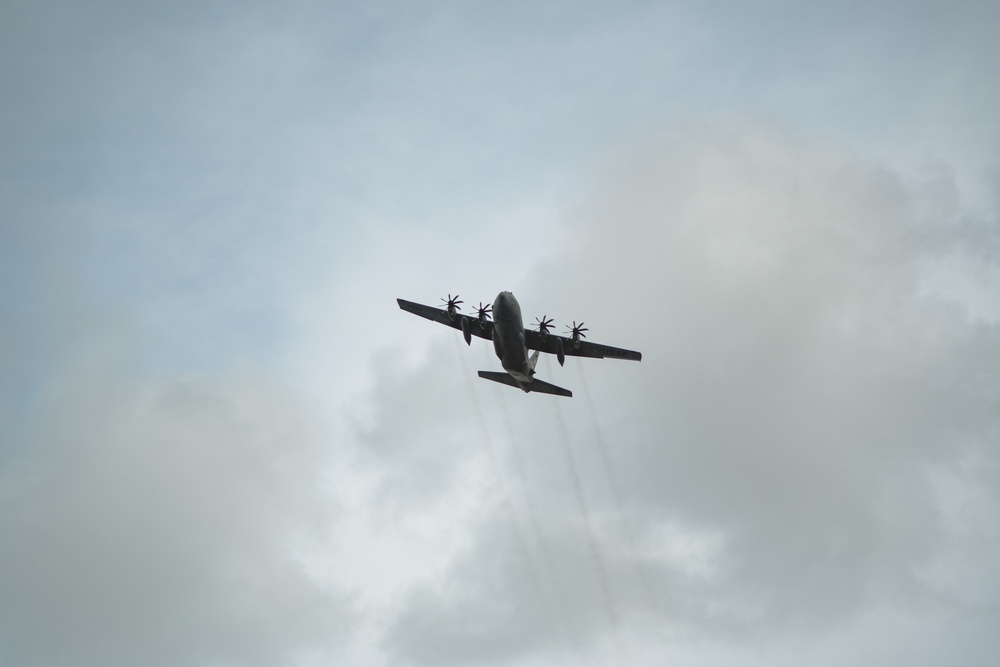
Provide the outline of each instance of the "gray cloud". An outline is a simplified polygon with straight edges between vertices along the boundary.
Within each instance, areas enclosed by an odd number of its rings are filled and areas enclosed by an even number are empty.
[[[95,298],[86,279],[93,229],[57,203],[18,207],[3,231],[10,279],[1,304],[7,317],[0,339],[0,533],[0,663],[21,665],[272,664],[340,649],[356,618],[349,592],[355,583],[319,576],[315,551],[319,541],[335,557],[338,503],[324,474],[331,464],[331,430],[281,378],[257,365],[216,364],[223,370],[184,373],[166,372],[150,359],[179,345],[195,345],[180,326],[150,331],[135,310]]]
[[[988,3],[880,3],[861,12],[846,6],[630,3],[614,7],[441,4],[359,7],[344,3],[145,4],[5,2],[0,23],[1,136],[0,467],[0,660],[35,663],[265,662],[354,657],[358,664],[468,662],[634,664],[845,664],[861,655],[907,664],[982,660],[997,599],[996,324],[996,220],[961,213],[983,186],[982,166],[995,159],[996,8]],[[587,320],[594,338],[644,350],[643,364],[548,364],[542,373],[578,393],[561,407],[478,381],[482,348],[457,354],[447,332],[390,311],[393,296],[433,300],[449,288],[477,301],[514,288],[528,314]],[[738,123],[679,127],[669,139],[651,140],[651,128],[725,112],[763,115],[782,130]],[[630,140],[649,146],[607,163],[607,151]],[[372,352],[388,340],[406,349],[366,366]],[[324,642],[344,624],[353,630],[349,649]],[[331,438],[347,410],[357,438]],[[583,397],[584,376],[595,397],[597,429]],[[550,227],[551,214],[576,199],[562,226]],[[330,496],[349,509],[333,526]],[[789,138],[786,129],[850,146]],[[358,593],[348,606],[331,581]],[[287,386],[310,390],[309,410]],[[602,174],[581,186],[595,163]],[[896,173],[922,161],[922,173]]]
[[[17,665],[77,664],[81,665],[272,664],[336,645],[350,626],[350,603],[344,594],[308,575],[302,562],[315,536],[329,530],[333,506],[318,477],[325,461],[323,428],[300,406],[297,398],[272,378],[252,372],[228,375],[197,375],[160,382],[138,382],[130,363],[96,345],[46,388],[15,435],[22,441],[6,456],[0,478],[0,532],[0,660]],[[98,333],[122,341],[121,331],[105,328]]]
[[[616,635],[597,593],[599,570],[585,558],[589,518],[604,563],[621,636],[637,631],[651,612],[662,627],[686,637],[817,637],[869,610],[884,607],[904,619],[935,607],[943,586],[962,599],[960,587],[929,579],[926,568],[973,543],[995,554],[1000,545],[987,527],[997,502],[995,485],[961,466],[973,454],[994,470],[1000,361],[997,326],[970,319],[959,296],[931,295],[922,287],[926,271],[960,241],[959,210],[945,206],[934,219],[916,219],[916,194],[893,173],[825,142],[798,139],[754,124],[728,121],[691,126],[623,159],[564,223],[560,235],[568,241],[533,276],[520,300],[529,318],[541,304],[561,322],[586,317],[593,338],[644,350],[641,367],[596,362],[584,367],[611,454],[612,470],[603,469],[579,379],[551,364],[545,376],[576,387],[577,397],[563,405],[591,515],[583,518],[573,502],[565,462],[558,457],[559,425],[544,397],[504,395],[510,409],[482,397],[488,423],[503,452],[515,520],[530,539],[515,539],[503,511],[474,525],[471,545],[435,583],[416,588],[386,641],[417,664],[491,658],[497,637],[517,636],[524,646],[560,647],[559,636],[510,609],[538,616],[538,599],[530,603],[525,543],[560,601],[551,609],[580,636]],[[943,474],[976,491],[980,518],[956,534],[948,508],[952,493],[937,481]],[[970,611],[955,621],[972,633],[974,661],[984,661],[993,640],[977,630],[980,612]],[[996,568],[979,561],[977,577],[995,591]],[[520,440],[526,478],[518,478],[511,439]],[[623,490],[620,509],[609,492],[609,472]],[[572,579],[572,552],[587,575]],[[891,657],[907,653],[891,643],[880,647]],[[475,439],[474,423],[454,426]],[[637,586],[643,574],[654,601]],[[634,549],[625,537],[630,525],[636,535]],[[515,429],[507,433],[503,424],[513,414]]]
[[[996,429],[997,329],[971,323],[959,305],[921,295],[921,267],[940,257],[941,246],[924,242],[925,231],[911,219],[910,195],[890,172],[813,142],[799,141],[736,123],[693,128],[690,137],[661,145],[622,169],[584,223],[595,242],[584,247],[570,301],[611,301],[641,316],[637,331],[614,325],[615,336],[639,335],[649,363],[628,415],[635,426],[622,441],[628,486],[660,513],[722,530],[729,540],[725,552],[731,576],[722,590],[764,614],[802,621],[851,612],[882,586],[910,588],[914,568],[939,546],[941,525],[928,469],[951,465]],[[954,219],[935,219],[935,232],[950,229]]]

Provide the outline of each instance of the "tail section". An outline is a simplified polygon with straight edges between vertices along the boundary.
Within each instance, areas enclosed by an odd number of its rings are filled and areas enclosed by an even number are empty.
[[[504,372],[478,371],[479,377],[517,388],[521,389],[527,393],[532,392],[543,393],[568,397],[572,397],[572,391],[544,382],[538,379],[534,379],[530,382],[520,383],[509,374]]]
[[[569,390],[534,378],[531,383],[527,385],[527,391],[550,394],[567,397],[572,397],[572,392]]]

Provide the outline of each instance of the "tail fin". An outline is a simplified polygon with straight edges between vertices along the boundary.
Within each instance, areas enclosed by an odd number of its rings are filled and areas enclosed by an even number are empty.
[[[517,388],[521,389],[526,392],[532,392],[543,393],[568,397],[572,397],[572,391],[545,382],[534,378],[531,382],[521,383],[505,372],[478,371],[478,375],[482,378],[486,379]]]

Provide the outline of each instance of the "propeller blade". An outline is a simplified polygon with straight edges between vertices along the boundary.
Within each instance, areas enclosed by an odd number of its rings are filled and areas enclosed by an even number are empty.
[[[547,318],[544,314],[541,318],[535,318],[535,323],[538,327],[538,331],[543,333],[547,333],[550,328],[552,328],[552,318]]]
[[[574,319],[572,327],[567,327],[567,332],[575,339],[586,336],[583,332],[590,330],[584,326],[585,322],[581,322],[578,326]]]
[[[453,298],[449,292],[447,299],[440,300],[445,304],[447,310],[459,310],[461,309],[459,305],[463,303],[457,294]]]

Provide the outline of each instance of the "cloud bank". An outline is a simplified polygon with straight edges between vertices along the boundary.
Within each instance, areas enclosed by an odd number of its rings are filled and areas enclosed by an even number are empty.
[[[233,376],[195,375],[158,383],[125,380],[136,373],[111,355],[60,376],[57,387],[38,402],[23,430],[18,454],[7,455],[0,479],[0,533],[0,661],[10,665],[135,665],[219,664],[264,665],[288,662],[336,647],[350,625],[350,601],[339,588],[310,575],[303,558],[333,519],[331,499],[321,483],[323,431],[292,394],[270,378],[250,372]]]
[[[1000,334],[996,324],[971,316],[962,294],[927,290],[927,271],[966,246],[969,229],[988,229],[991,221],[964,221],[955,201],[933,196],[938,183],[917,184],[828,142],[795,137],[758,123],[726,120],[682,128],[616,161],[554,235],[564,241],[518,292],[527,319],[544,311],[561,323],[586,318],[594,339],[643,350],[641,367],[593,361],[580,376],[551,364],[543,377],[573,386],[578,396],[554,413],[543,397],[490,393],[491,388],[472,386],[500,455],[508,491],[485,494],[485,511],[463,525],[472,537],[444,573],[415,588],[384,643],[402,662],[511,664],[543,650],[620,658],[623,663],[676,658],[706,639],[738,647],[751,637],[766,644],[800,642],[798,655],[861,645],[851,625],[874,614],[888,631],[874,642],[890,664],[915,658],[888,627],[907,623],[968,656],[970,664],[986,664],[998,647],[982,623],[996,614],[1000,576],[981,556],[1000,550],[993,518],[997,509]],[[483,437],[468,397],[465,416],[450,422],[471,441]],[[440,450],[441,464],[455,466],[455,457],[489,459],[472,448]],[[582,481],[585,505],[573,502],[572,476]],[[568,465],[558,442],[565,435],[574,454]],[[949,641],[941,614],[962,631]],[[592,388],[596,414],[590,415],[583,388]]]

